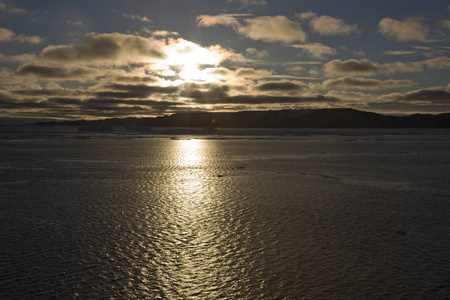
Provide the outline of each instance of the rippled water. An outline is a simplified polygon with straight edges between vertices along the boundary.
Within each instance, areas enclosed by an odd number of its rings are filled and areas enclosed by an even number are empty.
[[[107,137],[82,140],[59,138],[28,139],[2,141],[0,145],[0,299],[82,298],[87,299],[449,299],[450,295],[450,135],[365,136],[349,137],[325,135],[291,139],[271,139],[235,138],[219,140],[200,138],[185,140],[161,138],[130,138]]]

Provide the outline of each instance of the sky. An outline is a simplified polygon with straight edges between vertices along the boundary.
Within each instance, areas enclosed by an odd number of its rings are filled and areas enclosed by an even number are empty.
[[[350,108],[392,115],[450,112],[450,3],[446,0],[339,0],[94,0],[0,0],[0,120],[65,120],[134,117],[151,117],[191,111],[220,112],[316,108]]]

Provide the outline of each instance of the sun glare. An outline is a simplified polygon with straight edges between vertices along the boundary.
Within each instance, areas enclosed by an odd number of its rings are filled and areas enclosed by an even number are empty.
[[[168,48],[166,53],[168,57],[165,62],[170,67],[178,67],[180,70],[178,74],[182,80],[189,82],[190,81],[196,81],[209,82],[218,81],[217,77],[201,69],[201,66],[218,66],[222,60],[222,56],[217,52],[200,46],[194,43],[180,39],[176,43],[172,43]]]
[[[199,69],[197,64],[187,63],[185,64],[184,65],[182,71],[180,71],[179,75],[183,80],[188,81],[201,81],[202,79],[202,73]]]
[[[188,140],[178,140],[179,158],[178,162],[181,166],[188,167],[199,166],[204,159],[203,154],[203,144],[201,140],[192,139]]]

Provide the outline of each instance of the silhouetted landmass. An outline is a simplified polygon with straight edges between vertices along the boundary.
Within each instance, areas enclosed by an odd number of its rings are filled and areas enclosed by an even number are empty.
[[[354,109],[301,109],[299,110],[259,111],[248,111],[225,113],[191,112],[152,118],[115,118],[91,121],[82,120],[76,121],[52,122],[39,122],[35,125],[66,125],[85,126],[89,125],[102,126],[123,126],[144,128],[148,126],[159,127],[181,127],[216,128],[450,128],[450,112],[436,115],[426,114],[416,114],[408,116],[388,116],[370,112],[359,111]]]

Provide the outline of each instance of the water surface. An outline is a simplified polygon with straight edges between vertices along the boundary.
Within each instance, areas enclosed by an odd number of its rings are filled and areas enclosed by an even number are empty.
[[[410,134],[400,135],[360,134],[352,136],[322,134],[288,138],[258,137],[211,139],[204,137],[173,139],[158,137],[94,136],[90,139],[74,139],[70,136],[5,139],[0,145],[0,299],[101,298],[128,299],[449,299],[450,295],[450,148],[450,135]],[[396,233],[401,228],[406,234]]]

